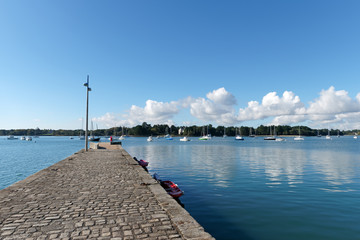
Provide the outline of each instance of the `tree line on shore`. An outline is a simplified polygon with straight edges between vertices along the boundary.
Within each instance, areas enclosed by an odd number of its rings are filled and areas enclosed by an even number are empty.
[[[152,125],[145,122],[143,124],[132,127],[116,127],[105,129],[94,130],[92,135],[101,136],[118,136],[122,135],[135,136],[162,136],[168,134],[175,136],[200,136],[206,134],[210,134],[213,136],[222,136],[225,134],[229,136],[234,136],[240,132],[244,136],[249,136],[250,134],[257,135],[270,135],[270,130],[273,136],[274,134],[274,128],[277,135],[299,135],[299,127],[302,136],[306,136],[327,135],[329,130],[331,135],[353,135],[359,132],[359,130],[352,130],[342,131],[338,129],[312,129],[306,126],[290,126],[286,125],[272,126],[267,126],[261,125],[256,128],[244,126],[239,127],[233,126],[227,127],[221,126],[213,127],[212,125],[198,126],[195,125],[191,126],[169,126],[165,124],[160,124]],[[0,129],[0,136],[14,135],[15,136],[75,136],[84,135],[84,130],[80,129],[72,130],[67,130],[61,129],[57,130],[49,129],[41,129],[37,128],[35,129],[14,129],[8,130]]]

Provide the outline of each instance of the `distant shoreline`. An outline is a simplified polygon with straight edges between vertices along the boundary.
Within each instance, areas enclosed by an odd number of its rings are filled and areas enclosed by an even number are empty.
[[[145,122],[143,124],[132,127],[114,127],[105,129],[89,130],[88,135],[101,136],[99,137],[110,136],[119,136],[146,137],[151,136],[156,137],[158,136],[163,137],[169,135],[182,137],[180,136],[197,137],[207,135],[209,134],[214,137],[221,137],[225,134],[228,136],[234,136],[238,134],[245,137],[249,136],[253,134],[256,136],[273,136],[275,132],[280,137],[294,137],[299,135],[304,136],[316,136],[319,134],[324,137],[329,134],[332,136],[340,135],[340,136],[360,134],[360,130],[356,129],[352,130],[328,129],[313,129],[306,126],[291,126],[287,125],[271,126],[267,126],[261,125],[257,127],[240,126],[231,126],[227,127],[223,126],[219,126],[215,127],[210,124],[209,125],[197,126],[196,125],[190,126],[170,126],[163,124],[152,125]],[[0,129],[0,136],[7,136],[11,135],[18,136],[84,136],[86,132],[82,129],[70,130],[60,129],[56,130],[52,129],[11,129],[10,130]]]

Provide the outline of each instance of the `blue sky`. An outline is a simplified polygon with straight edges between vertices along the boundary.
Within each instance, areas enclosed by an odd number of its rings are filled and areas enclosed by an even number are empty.
[[[29,128],[75,129],[81,127],[81,118],[85,117],[86,92],[83,83],[90,74],[90,115],[100,128],[124,125],[131,126],[144,122],[182,125],[195,124],[232,125],[287,124],[291,125],[304,124],[314,127],[359,128],[360,106],[360,28],[359,1],[144,1],[88,1],[2,0],[0,4],[0,112],[0,129]]]

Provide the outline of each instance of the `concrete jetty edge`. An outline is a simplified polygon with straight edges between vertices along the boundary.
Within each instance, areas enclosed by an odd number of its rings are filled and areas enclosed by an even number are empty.
[[[160,186],[141,166],[137,166],[139,169],[139,175],[143,180],[144,183],[147,184],[156,197],[158,201],[160,206],[169,214],[171,220],[174,224],[181,234],[185,239],[202,240],[214,239],[209,233],[205,232],[204,228],[181,206]],[[135,162],[129,154],[123,149],[125,156]]]

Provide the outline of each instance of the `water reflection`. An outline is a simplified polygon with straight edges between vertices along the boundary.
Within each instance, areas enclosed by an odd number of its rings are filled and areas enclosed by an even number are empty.
[[[298,149],[276,148],[278,147],[268,148],[259,148],[249,148],[243,149],[247,157],[248,165],[251,173],[259,173],[259,170],[263,170],[268,180],[266,184],[270,186],[274,186],[286,183],[290,186],[294,186],[297,184],[303,183],[303,178],[305,161],[306,157],[306,152],[302,150]]]
[[[328,185],[321,189],[328,191],[340,192],[339,191],[345,192],[354,190],[347,186],[352,183],[354,183],[354,179],[356,178],[356,174],[354,166],[358,165],[359,158],[355,160],[354,155],[351,155],[345,152],[325,151],[311,151],[310,156],[313,165],[315,170],[323,175],[323,181],[328,184]],[[347,187],[343,186],[346,185]]]
[[[177,173],[191,177],[196,180],[200,180],[205,179],[214,186],[225,188],[229,187],[234,179],[238,181],[259,181],[265,178],[265,185],[272,188],[277,188],[285,184],[289,187],[294,187],[304,183],[304,175],[308,176],[306,181],[312,181],[313,174],[319,174],[322,183],[317,183],[317,188],[328,191],[338,191],[338,186],[351,184],[356,176],[354,167],[359,159],[355,159],[353,154],[342,153],[338,151],[309,149],[296,146],[275,145],[256,147],[252,145],[249,147],[231,143],[223,144],[147,144],[140,146],[134,146],[126,149],[130,152],[136,152],[138,158],[144,158],[150,162],[149,169],[162,172],[161,174],[169,175],[169,171],[173,173]],[[350,187],[341,190],[344,191],[351,191]]]
[[[149,170],[160,172],[163,175],[169,175],[168,170],[172,172],[179,172],[183,175],[187,175],[194,178],[195,180],[206,179],[211,182],[213,182],[215,186],[227,187],[230,179],[234,178],[234,174],[236,174],[236,168],[234,168],[237,156],[232,153],[233,148],[231,146],[203,145],[175,145],[148,145],[140,147],[131,147],[125,148],[132,154],[136,152],[138,158],[143,158],[150,162],[149,166]]]
[[[228,187],[231,179],[234,179],[234,175],[236,175],[236,154],[233,147],[224,145],[200,145],[191,147],[190,152],[191,165],[193,170],[200,171],[206,175],[210,182],[219,187]]]

